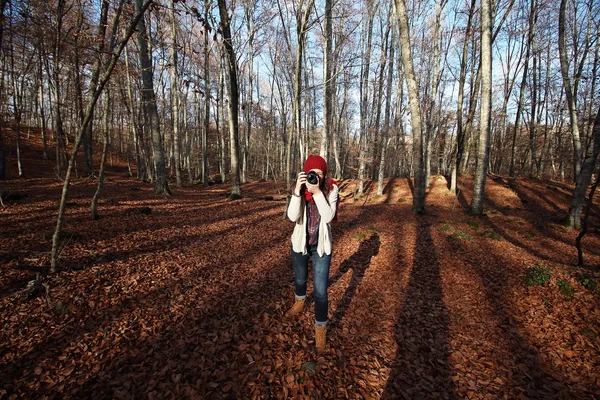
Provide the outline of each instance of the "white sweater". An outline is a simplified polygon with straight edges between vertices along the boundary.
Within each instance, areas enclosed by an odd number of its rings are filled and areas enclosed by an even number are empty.
[[[322,192],[312,196],[315,202],[321,218],[320,220],[317,249],[317,253],[321,256],[324,254],[330,255],[332,247],[331,228],[330,223],[335,216],[338,199],[338,185],[333,185],[327,200]],[[293,251],[298,253],[307,254],[306,243],[307,229],[306,200],[302,197],[293,195],[290,200],[287,212],[288,217],[295,225],[292,235],[291,240]]]

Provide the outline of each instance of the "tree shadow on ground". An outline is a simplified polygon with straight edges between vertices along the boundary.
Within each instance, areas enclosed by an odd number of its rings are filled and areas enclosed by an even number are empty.
[[[414,259],[410,280],[406,289],[404,302],[397,318],[394,331],[397,348],[396,355],[382,398],[386,399],[409,398],[407,399],[433,397],[451,399],[456,398],[448,362],[450,348],[448,340],[449,315],[443,297],[440,269],[431,233],[431,217],[420,217],[417,222],[417,237],[415,245]]]
[[[371,259],[378,254],[381,243],[379,235],[374,232],[370,238],[361,242],[358,250],[349,258],[343,261],[335,275],[330,278],[327,286],[330,287],[340,279],[348,270],[352,270],[352,275],[348,286],[331,319],[332,326],[336,326],[341,321],[342,321],[359,285],[361,282],[367,269],[371,263]]]
[[[74,329],[42,343],[24,356],[13,361],[10,376],[14,376],[17,369],[50,346],[53,359],[79,339],[95,335],[103,329],[108,337],[116,335],[115,328],[124,325],[129,333],[126,337],[120,337],[118,349],[104,348],[102,356],[93,362],[94,366],[81,368],[79,381],[70,383],[70,393],[76,397],[101,398],[158,396],[166,394],[185,393],[187,397],[214,398],[242,398],[256,387],[260,387],[265,398],[274,398],[283,391],[281,382],[273,382],[261,372],[267,369],[279,373],[289,367],[276,363],[280,360],[309,360],[312,347],[301,343],[312,337],[312,327],[302,327],[302,321],[290,321],[282,317],[286,307],[283,300],[290,291],[292,276],[289,254],[289,230],[281,226],[279,218],[272,218],[261,225],[255,224],[254,232],[266,230],[268,245],[262,246],[246,243],[231,247],[229,254],[209,265],[187,265],[171,279],[137,298],[129,298],[126,304],[120,304],[114,313],[108,310],[105,316],[83,322],[84,328]],[[241,253],[245,257],[245,279],[232,281],[228,277],[240,266],[237,261]],[[355,217],[336,226],[336,233],[341,234],[355,223]],[[100,368],[101,374],[89,374],[88,368]],[[47,392],[58,395],[62,389],[54,387]],[[66,335],[70,339],[61,341]]]
[[[506,376],[499,374],[499,378],[507,381],[507,385],[501,389],[508,391],[507,396],[513,398],[520,392],[527,398],[547,399],[552,398],[586,398],[582,392],[587,388],[578,387],[542,357],[540,349],[532,343],[532,338],[528,337],[527,330],[517,310],[510,305],[521,301],[515,294],[514,288],[518,288],[522,279],[520,274],[516,274],[507,267],[510,263],[509,259],[503,254],[494,253],[490,248],[490,262],[486,264],[476,262],[468,255],[472,252],[467,248],[474,245],[455,240],[453,244],[461,264],[465,265],[479,277],[482,284],[487,302],[490,306],[490,317],[486,334],[490,336],[487,341],[482,343],[480,349],[486,356],[499,357],[496,361],[498,365],[502,364],[509,372]],[[491,342],[497,349],[489,348]]]

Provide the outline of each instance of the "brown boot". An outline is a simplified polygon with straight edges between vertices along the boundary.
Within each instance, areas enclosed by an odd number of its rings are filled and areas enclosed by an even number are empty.
[[[326,332],[327,328],[328,327],[325,326],[321,327],[316,327],[315,330],[315,345],[318,353],[324,352],[326,347]]]
[[[302,300],[296,299],[294,304],[293,305],[286,313],[286,317],[291,317],[296,316],[303,312],[305,304],[305,300],[303,298]]]

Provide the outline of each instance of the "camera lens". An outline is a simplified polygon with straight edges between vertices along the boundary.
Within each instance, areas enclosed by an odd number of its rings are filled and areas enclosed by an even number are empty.
[[[306,176],[307,181],[311,184],[317,184],[319,180],[318,174],[317,173],[313,171],[309,171]]]

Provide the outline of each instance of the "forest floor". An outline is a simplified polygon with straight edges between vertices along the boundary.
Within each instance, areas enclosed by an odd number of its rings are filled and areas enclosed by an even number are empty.
[[[411,182],[403,177],[386,181],[383,196],[376,196],[377,181],[369,184],[365,196],[355,196],[355,180],[340,181],[341,205],[338,223],[333,224],[334,252],[330,274],[328,348],[321,356],[314,351],[314,316],[312,303],[301,317],[289,320],[283,315],[293,302],[293,275],[289,252],[292,223],[284,218],[287,189],[283,183],[255,182],[243,184],[243,200],[227,200],[228,185],[172,187],[172,197],[154,196],[151,185],[129,177],[125,164],[111,166],[99,207],[101,219],[91,221],[89,207],[97,180],[76,177],[71,185],[60,256],[62,272],[41,277],[49,293],[30,299],[19,295],[36,273],[17,268],[47,264],[62,183],[52,174],[53,162],[41,160],[39,148],[24,148],[26,178],[14,178],[14,154],[10,154],[11,179],[0,183],[6,206],[0,209],[0,398],[195,398],[199,399],[240,398],[363,398],[367,399],[470,398],[600,398],[600,219],[597,213],[590,219],[592,230],[584,239],[586,268],[577,268],[576,233],[563,226],[572,187],[553,181],[518,179],[512,186],[502,177],[488,180],[484,218],[470,217],[465,211],[471,195],[472,179],[462,178],[460,196],[452,196],[443,177],[432,177],[426,200],[426,216],[412,213]]]

